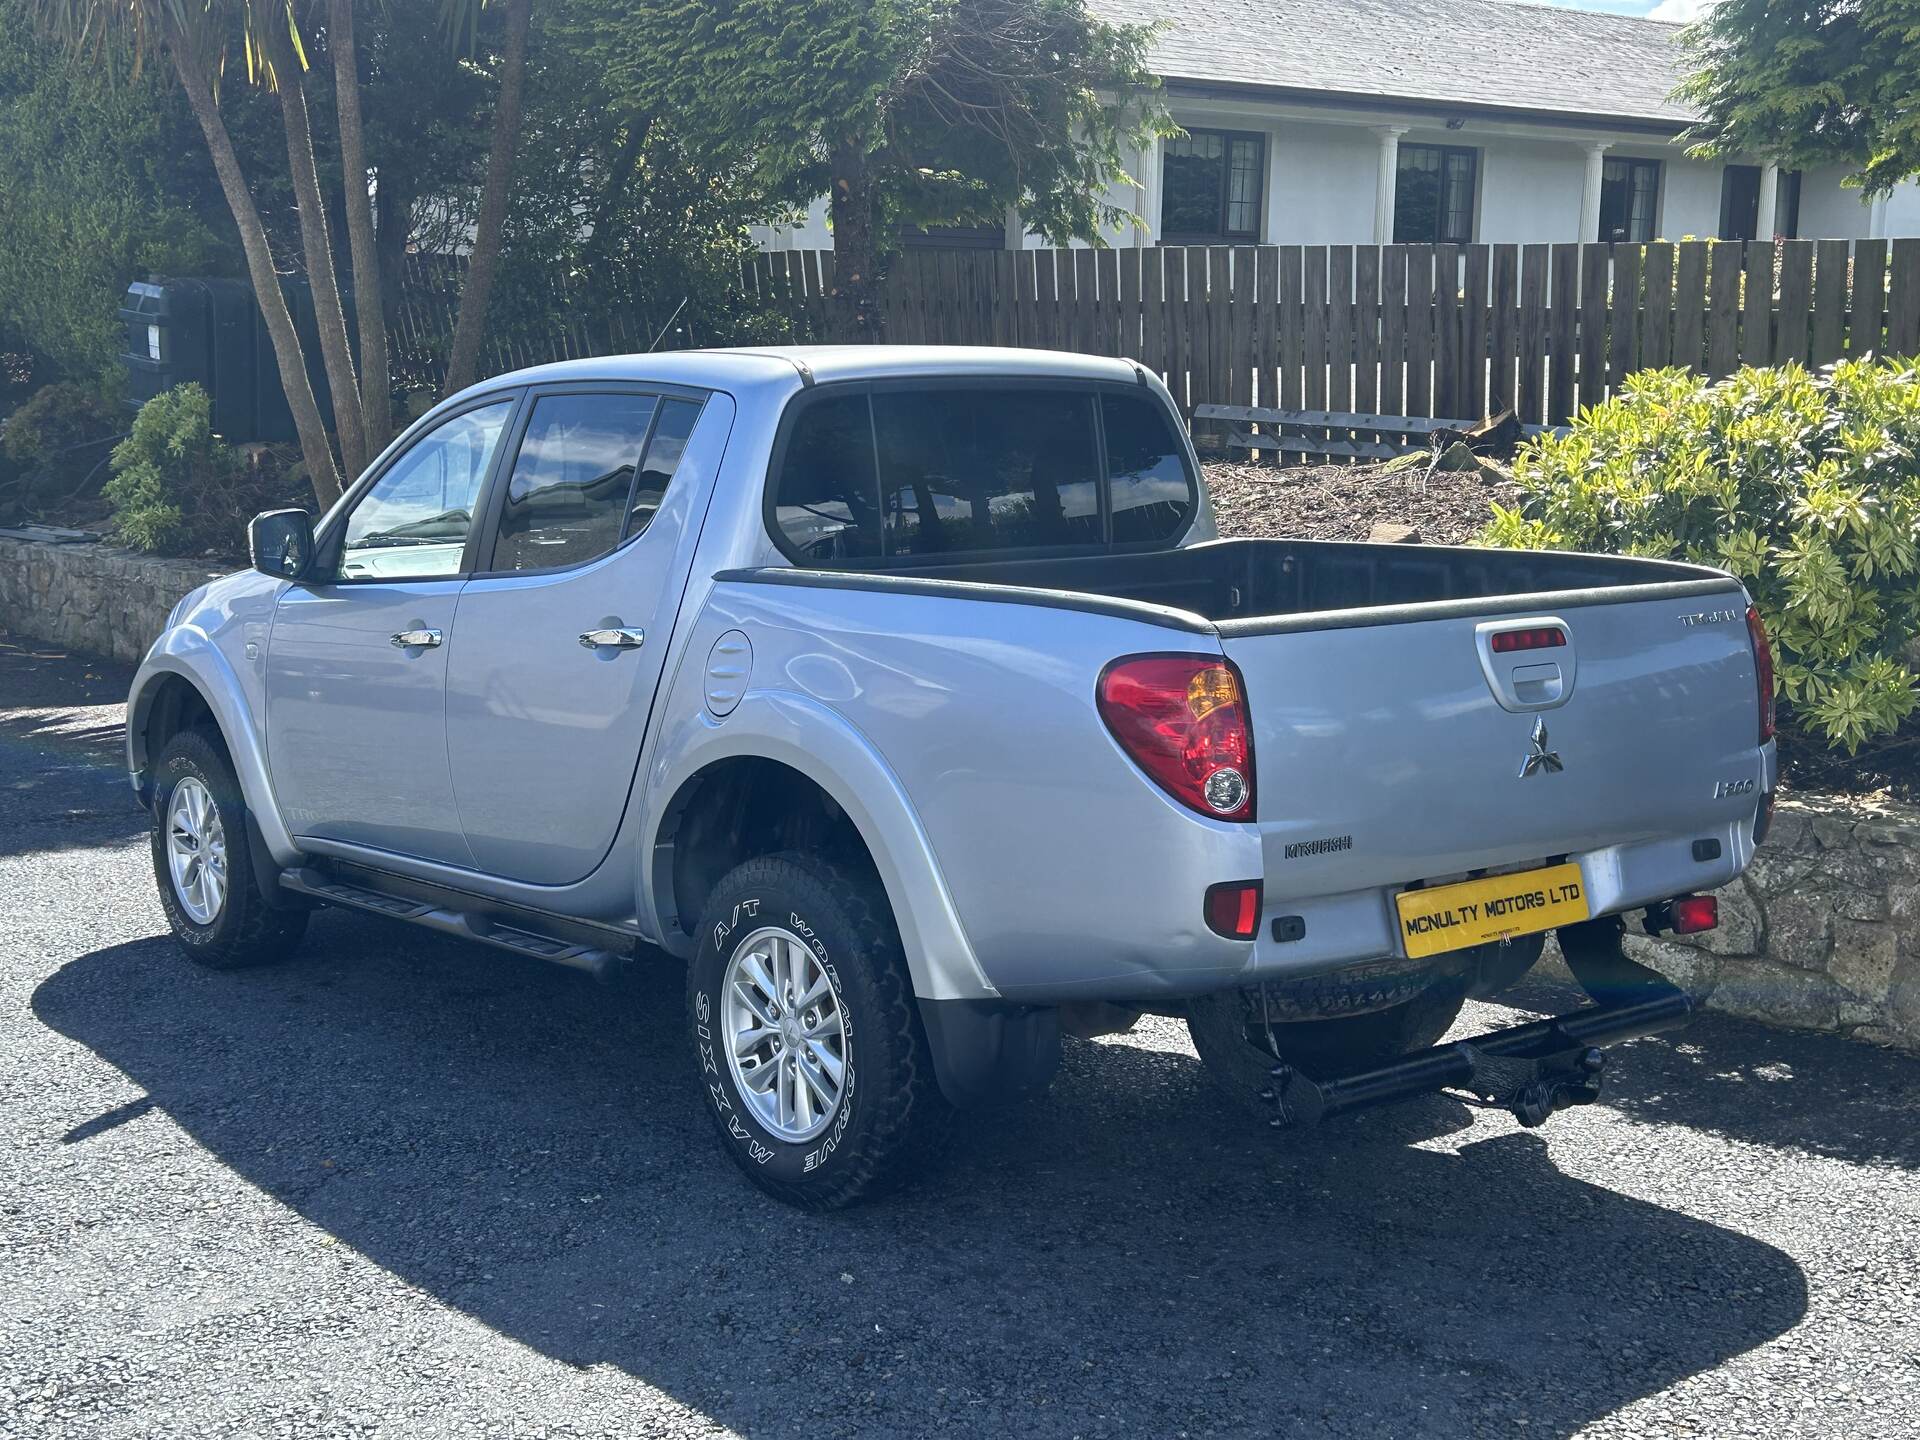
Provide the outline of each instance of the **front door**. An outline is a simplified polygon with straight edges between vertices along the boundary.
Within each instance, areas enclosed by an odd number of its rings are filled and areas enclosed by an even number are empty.
[[[731,424],[732,403],[722,396],[633,387],[603,386],[532,391],[507,479],[497,490],[475,575],[460,593],[456,622],[459,638],[448,659],[447,736],[457,805],[474,863],[487,874],[534,884],[564,885],[589,875],[609,851],[623,814],[702,517]]]
[[[446,752],[445,691],[457,601],[468,569],[466,554],[483,484],[508,432],[516,401],[504,397],[466,409],[433,427],[397,456],[319,538],[313,577],[287,587],[278,603],[269,640],[266,674],[266,724],[270,770],[286,821],[295,837],[324,839],[464,866],[472,865],[456,814]]]

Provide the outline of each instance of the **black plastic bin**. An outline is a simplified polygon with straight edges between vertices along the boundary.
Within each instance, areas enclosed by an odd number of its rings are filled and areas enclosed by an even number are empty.
[[[127,373],[126,404],[134,410],[162,391],[187,382],[199,382],[211,396],[213,429],[230,441],[285,441],[297,438],[271,341],[247,281],[214,277],[174,277],[130,284],[118,313],[127,334],[121,360]],[[308,375],[324,421],[332,428],[331,397],[322,361],[310,284],[302,277],[283,277],[281,283],[306,358]],[[345,298],[351,320],[351,296]]]

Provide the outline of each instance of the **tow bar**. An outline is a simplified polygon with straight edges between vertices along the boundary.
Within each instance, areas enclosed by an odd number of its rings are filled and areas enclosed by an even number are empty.
[[[1560,1109],[1596,1102],[1607,1060],[1601,1046],[1678,1028],[1689,1020],[1693,1007],[1688,995],[1655,972],[1628,959],[1621,947],[1622,921],[1616,916],[1561,927],[1557,935],[1567,964],[1595,1004],[1566,1015],[1496,1031],[1421,1051],[1380,1067],[1323,1078],[1310,1077],[1282,1060],[1271,1071],[1272,1083],[1259,1097],[1275,1105],[1274,1127],[1311,1126],[1341,1114],[1391,1104],[1443,1090],[1461,1090],[1513,1114],[1527,1128],[1539,1126]]]

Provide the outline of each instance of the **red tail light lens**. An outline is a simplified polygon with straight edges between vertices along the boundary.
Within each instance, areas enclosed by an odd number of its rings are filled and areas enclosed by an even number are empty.
[[[1773,655],[1765,627],[1756,607],[1749,606],[1746,617],[1754,656],[1758,694],[1759,716],[1759,743],[1764,744],[1775,736],[1775,679]]]
[[[1215,933],[1226,938],[1244,940],[1255,938],[1258,932],[1263,885],[1261,881],[1218,883],[1206,891],[1204,911],[1207,924]]]
[[[1718,928],[1717,898],[1712,896],[1690,896],[1675,899],[1670,906],[1673,933],[1681,935],[1700,933]]]
[[[1496,632],[1491,636],[1490,647],[1493,653],[1508,653],[1539,649],[1564,647],[1567,643],[1565,632],[1557,627],[1539,627]]]
[[[1236,669],[1219,657],[1180,655],[1137,656],[1114,662],[1101,674],[1096,699],[1103,721],[1128,755],[1171,795],[1199,813],[1218,819],[1249,822],[1255,814],[1252,738],[1244,690]]]

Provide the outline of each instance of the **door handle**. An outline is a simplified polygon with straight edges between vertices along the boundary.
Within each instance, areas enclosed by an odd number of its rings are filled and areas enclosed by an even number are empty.
[[[608,627],[590,630],[582,633],[578,638],[581,646],[591,649],[638,649],[644,642],[644,633],[636,628]]]
[[[442,632],[438,629],[424,628],[397,632],[390,637],[390,644],[397,648],[428,648],[440,646],[443,640]]]

